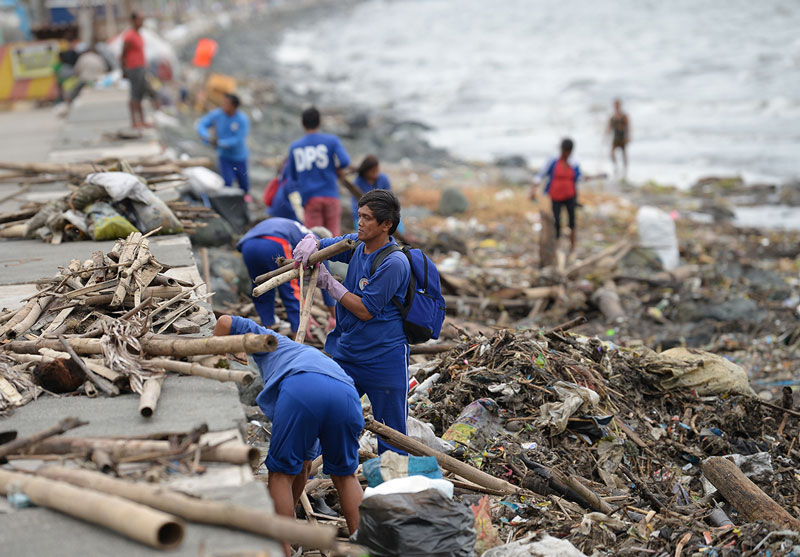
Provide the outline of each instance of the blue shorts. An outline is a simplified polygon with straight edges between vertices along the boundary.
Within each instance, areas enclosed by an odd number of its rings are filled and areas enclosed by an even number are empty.
[[[373,415],[376,420],[404,434],[407,430],[408,408],[408,365],[409,349],[406,344],[391,349],[379,359],[366,363],[359,363],[335,360],[353,380],[359,396],[368,395],[372,407]],[[378,443],[379,454],[389,450],[405,455],[407,453],[390,445],[379,438]]]
[[[364,424],[360,402],[356,391],[346,383],[320,373],[302,372],[288,377],[282,381],[275,408],[272,433],[266,464],[268,470],[295,476],[300,473],[304,462],[315,458],[318,453],[318,439],[322,449],[324,473],[339,476],[345,476],[355,473],[359,463],[358,454],[359,440]]]
[[[248,193],[250,186],[247,165],[247,159],[241,160],[235,160],[219,157],[219,166],[220,174],[223,178],[226,187],[231,187],[235,179],[238,183],[240,188],[246,193]]]

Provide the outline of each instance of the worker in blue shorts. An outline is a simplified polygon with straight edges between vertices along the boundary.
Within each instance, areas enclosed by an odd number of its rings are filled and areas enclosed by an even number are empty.
[[[371,265],[381,251],[398,244],[392,237],[400,221],[400,203],[391,191],[378,189],[367,192],[359,201],[358,233],[337,238],[317,240],[313,235],[307,235],[294,249],[294,261],[305,264],[314,252],[346,238],[361,241],[355,250],[348,251],[331,259],[349,263],[344,283],[337,282],[323,266],[320,271],[318,284],[336,299],[336,326],[327,337],[325,349],[353,380],[360,396],[368,394],[375,419],[401,432],[406,433],[408,386],[408,369],[409,347],[404,331],[401,313],[392,300],[404,301],[410,278],[410,263],[402,252],[389,253],[372,274]],[[379,439],[378,446],[379,453],[389,450],[404,453]]]
[[[268,489],[278,515],[295,518],[295,509],[305,486],[313,459],[321,452],[323,457],[323,472],[329,474],[339,495],[341,508],[351,534],[357,529],[360,518],[358,509],[363,493],[355,474],[358,467],[358,440],[364,425],[360,402],[351,378],[330,358],[315,348],[300,344],[258,325],[252,320],[236,316],[224,315],[218,320],[214,330],[214,336],[237,335],[251,333],[275,336],[279,342],[274,352],[252,354],[265,386],[255,401],[273,425],[268,454],[265,463],[268,470]]]
[[[314,234],[297,221],[278,217],[273,217],[260,222],[244,235],[237,244],[237,248],[241,253],[251,279],[278,268],[276,258],[280,257],[291,258],[293,247],[308,234]],[[300,282],[296,279],[277,287],[287,315],[293,335],[298,331],[300,316]],[[271,290],[253,299],[254,305],[264,327],[271,327],[275,322],[275,290]],[[331,330],[335,325],[334,300],[327,292],[323,292],[323,299],[330,312],[327,330]],[[321,226],[313,230],[321,236],[330,237],[330,232]]]

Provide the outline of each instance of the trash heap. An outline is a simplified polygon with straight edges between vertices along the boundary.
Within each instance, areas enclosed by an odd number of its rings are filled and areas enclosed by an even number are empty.
[[[73,260],[56,275],[38,280],[38,291],[20,308],[5,310],[0,317],[0,372],[0,412],[6,412],[31,400],[42,392],[117,395],[124,392],[136,392],[141,396],[140,413],[147,417],[153,415],[166,371],[248,384],[253,378],[252,373],[212,367],[217,361],[185,361],[181,359],[240,352],[254,343],[260,346],[270,341],[238,336],[219,338],[192,338],[183,335],[198,333],[211,321],[211,313],[202,302],[209,294],[197,294],[202,285],[168,276],[169,266],[161,263],[152,255],[148,236],[135,231],[106,253],[97,250],[88,261]]]
[[[607,341],[575,335],[557,328],[549,331],[498,332],[492,336],[462,336],[459,345],[438,359],[414,367],[424,392],[411,397],[414,418],[432,424],[436,435],[453,445],[452,455],[521,489],[516,496],[494,494],[490,520],[499,530],[499,540],[518,540],[541,531],[566,539],[585,554],[639,554],[668,555],[689,553],[735,554],[756,548],[786,551],[797,544],[796,535],[780,532],[765,540],[770,531],[800,526],[786,511],[798,513],[800,451],[795,447],[800,429],[790,390],[780,406],[753,397],[745,371],[726,359],[706,352],[678,348],[658,353],[642,347],[624,348]],[[751,501],[763,502],[758,496],[736,497],[744,488],[736,474],[719,472],[730,464],[783,514],[771,514]],[[459,490],[465,500],[475,500],[474,492]],[[438,383],[425,384],[425,378],[438,376]]]

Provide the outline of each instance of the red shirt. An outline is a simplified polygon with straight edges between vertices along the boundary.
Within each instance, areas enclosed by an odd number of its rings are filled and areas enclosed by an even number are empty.
[[[132,69],[146,66],[144,47],[144,42],[140,34],[134,28],[129,28],[123,36],[123,47],[127,46],[127,50],[123,62],[123,69]]]

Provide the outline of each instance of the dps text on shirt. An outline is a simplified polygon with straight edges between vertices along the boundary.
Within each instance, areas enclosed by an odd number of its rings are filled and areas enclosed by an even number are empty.
[[[323,133],[311,133],[292,143],[289,150],[288,171],[289,178],[296,182],[304,205],[311,199],[317,197],[331,197],[338,198],[337,169],[345,167],[350,164],[350,158],[337,136]]]

